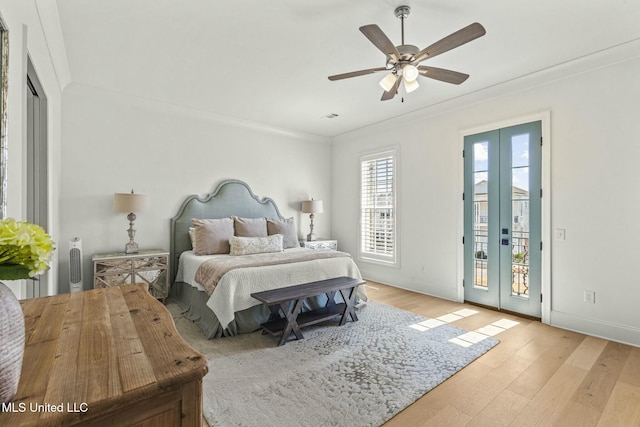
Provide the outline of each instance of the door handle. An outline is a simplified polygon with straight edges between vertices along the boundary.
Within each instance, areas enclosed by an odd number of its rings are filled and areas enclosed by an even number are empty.
[[[507,228],[502,228],[501,230],[501,234],[504,236],[508,236],[509,232],[509,229]],[[501,240],[501,244],[507,246],[509,245],[509,239],[507,238],[502,238]]]

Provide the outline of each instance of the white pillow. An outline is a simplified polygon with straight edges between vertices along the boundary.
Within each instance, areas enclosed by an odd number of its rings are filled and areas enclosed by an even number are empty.
[[[188,232],[190,238],[191,246],[192,244],[192,249],[195,249],[196,247],[196,242],[195,227],[189,227]]]
[[[279,234],[275,234],[267,237],[247,237],[233,236],[229,238],[230,252],[231,255],[244,255],[264,253],[281,252],[283,251],[283,235]]]

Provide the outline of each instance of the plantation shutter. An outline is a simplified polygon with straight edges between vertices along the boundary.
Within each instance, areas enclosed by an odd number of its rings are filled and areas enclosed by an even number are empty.
[[[370,156],[362,157],[361,162],[361,221],[360,254],[362,258],[394,263],[396,259],[395,185],[395,150]]]

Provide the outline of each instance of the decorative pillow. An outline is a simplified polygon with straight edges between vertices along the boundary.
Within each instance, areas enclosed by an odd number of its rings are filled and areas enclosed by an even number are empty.
[[[201,255],[222,254],[229,253],[229,238],[233,237],[234,231],[234,223],[232,218],[222,218],[220,219],[192,219],[192,225],[194,226],[195,244],[194,251],[196,255]]]
[[[233,217],[235,231],[235,235],[241,237],[268,237],[267,231],[266,220],[265,218],[249,218]]]
[[[188,232],[192,248],[195,249],[196,245],[195,228],[196,227],[189,227],[189,228]]]
[[[285,219],[276,219],[266,218],[268,235],[283,234],[283,248],[286,249],[300,246],[298,239],[296,224],[293,217]]]
[[[283,252],[283,236],[280,234],[275,234],[267,237],[245,237],[233,236],[229,239],[230,249],[230,255],[244,255],[264,253],[279,252]]]

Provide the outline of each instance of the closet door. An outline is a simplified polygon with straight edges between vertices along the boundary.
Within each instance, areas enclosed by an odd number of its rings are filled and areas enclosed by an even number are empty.
[[[28,59],[27,88],[27,189],[26,195],[27,203],[27,221],[39,225],[48,232],[48,157],[47,134],[47,99],[36,73],[32,63]],[[26,280],[26,298],[32,298],[48,295],[48,272],[39,276],[37,280]]]

